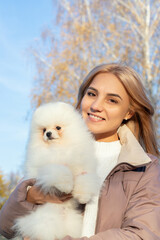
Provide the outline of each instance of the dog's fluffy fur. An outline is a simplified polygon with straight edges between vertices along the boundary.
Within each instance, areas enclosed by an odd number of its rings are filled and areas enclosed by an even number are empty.
[[[76,238],[81,236],[82,219],[82,215],[77,209],[77,203],[85,204],[91,200],[93,196],[97,194],[99,186],[98,182],[98,178],[96,174],[96,161],[93,148],[93,139],[80,115],[71,105],[60,102],[55,103],[50,103],[40,106],[34,113],[31,126],[30,136],[27,149],[26,162],[25,164],[26,178],[36,178],[36,183],[41,189],[45,193],[53,194],[59,192],[67,193],[72,193],[73,199],[60,204],[47,203],[37,208],[36,210],[25,216],[17,219],[13,229],[16,230],[18,236],[29,237],[30,239],[47,240],[61,239],[67,235],[69,235]]]

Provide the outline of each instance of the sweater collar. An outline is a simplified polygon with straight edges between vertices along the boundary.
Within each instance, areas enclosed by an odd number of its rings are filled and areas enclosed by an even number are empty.
[[[122,145],[120,154],[118,159],[118,163],[116,164],[122,163],[126,163],[130,164],[134,166],[137,166],[149,163],[151,160],[139,143],[136,138],[131,131],[126,125],[124,125],[119,128],[118,133],[120,140],[121,145]]]

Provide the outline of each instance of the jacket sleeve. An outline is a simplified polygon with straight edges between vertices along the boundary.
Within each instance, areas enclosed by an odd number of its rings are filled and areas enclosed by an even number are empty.
[[[140,240],[144,239],[145,240],[160,240],[160,167],[157,160],[147,168],[146,166],[146,170],[141,178],[137,184],[134,192],[131,197],[126,211],[124,215],[123,226],[119,229],[110,229],[103,232],[98,233],[90,238],[85,237],[78,239],[85,240]],[[66,236],[63,240],[74,240],[70,236]]]
[[[14,237],[14,233],[11,228],[14,224],[14,220],[19,217],[22,216],[35,208],[35,205],[26,201],[27,191],[27,187],[32,185],[36,182],[35,181],[34,179],[28,179],[30,180],[26,180],[19,183],[16,188],[12,193],[9,198],[4,205],[0,211],[0,234],[9,239],[13,237]]]

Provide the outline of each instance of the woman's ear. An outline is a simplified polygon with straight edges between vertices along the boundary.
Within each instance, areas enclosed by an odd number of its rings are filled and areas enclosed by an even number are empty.
[[[135,112],[131,110],[129,110],[126,115],[124,119],[125,120],[127,121],[128,120],[133,116]]]

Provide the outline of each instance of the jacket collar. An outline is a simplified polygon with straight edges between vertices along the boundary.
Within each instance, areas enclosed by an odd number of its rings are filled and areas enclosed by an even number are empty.
[[[120,154],[118,160],[117,164],[122,163],[126,163],[130,164],[134,166],[137,166],[149,163],[151,160],[139,143],[136,138],[131,131],[125,124],[118,129],[118,133],[120,140],[120,142],[122,146]]]

